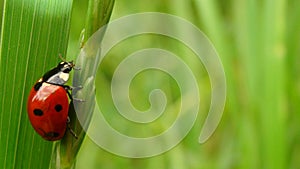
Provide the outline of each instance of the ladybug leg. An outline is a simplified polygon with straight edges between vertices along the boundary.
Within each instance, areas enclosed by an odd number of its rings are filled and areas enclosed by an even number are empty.
[[[65,91],[66,89],[67,94],[71,101],[72,99],[73,101],[73,98],[70,92],[70,90],[71,92],[73,88],[67,85],[62,85],[63,88],[64,86]]]
[[[70,92],[71,91],[75,89],[79,90],[83,88],[82,86],[74,87],[66,85],[64,85],[52,84],[55,85],[60,86],[64,88],[67,93],[67,94],[71,101],[74,100],[81,102],[84,102],[84,100],[76,98],[73,98]],[[53,83],[48,83],[51,84]]]
[[[74,131],[72,129],[70,125],[70,119],[68,115],[67,122],[67,127],[71,135],[74,136],[75,139],[78,139],[78,137]]]
[[[64,87],[67,93],[69,98],[71,99],[69,100],[75,100],[80,102],[84,102],[84,100],[76,98],[73,98],[70,92],[71,91],[75,89],[77,90],[82,89],[82,86],[74,87],[66,85],[61,86]]]
[[[73,67],[74,70],[81,70],[81,68],[79,67]]]
[[[82,86],[72,87],[74,86],[67,86],[72,90],[79,90],[83,88]]]

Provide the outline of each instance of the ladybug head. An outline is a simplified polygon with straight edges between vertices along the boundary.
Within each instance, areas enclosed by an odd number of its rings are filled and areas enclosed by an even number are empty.
[[[68,81],[69,77],[69,75],[70,71],[74,68],[75,64],[71,61],[69,62],[62,59],[63,61],[58,64],[57,67],[54,68],[45,73],[41,79],[42,79],[39,84],[45,82],[47,82],[51,84],[63,85],[64,84]],[[62,58],[61,55],[60,57]]]
[[[61,72],[65,73],[69,73],[75,65],[74,65],[73,61],[68,62],[64,61],[62,62],[60,62],[57,67]]]

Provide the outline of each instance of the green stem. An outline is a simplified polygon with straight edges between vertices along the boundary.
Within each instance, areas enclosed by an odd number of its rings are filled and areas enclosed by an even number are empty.
[[[90,0],[89,2],[87,14],[87,18],[85,28],[85,32],[84,34],[85,38],[88,38],[100,28],[108,23],[109,20],[113,9],[114,4],[114,0]]]
[[[71,133],[67,131],[65,137],[58,143],[54,145],[52,161],[52,168],[61,168],[65,169],[74,168],[74,164],[76,156],[80,148],[85,136],[85,132],[88,127],[90,121],[94,106],[94,93],[95,89],[94,84],[94,77],[96,72],[93,68],[97,67],[97,56],[94,52],[88,53],[87,50],[89,49],[95,44],[100,44],[102,38],[97,38],[97,42],[96,40],[95,43],[85,44],[88,38],[101,27],[106,24],[107,24],[110,18],[114,4],[114,0],[90,0],[89,2],[87,14],[87,20],[85,28],[86,31],[83,34],[81,50],[77,59],[76,64],[81,70],[74,70],[73,86],[80,86],[84,87],[80,90],[73,90],[73,97],[82,99],[84,101],[81,103],[77,103],[74,101],[75,104],[70,104],[69,116],[71,121],[70,126],[78,136],[78,139],[75,139]],[[78,116],[80,116],[80,119],[85,119],[84,122],[78,120]]]

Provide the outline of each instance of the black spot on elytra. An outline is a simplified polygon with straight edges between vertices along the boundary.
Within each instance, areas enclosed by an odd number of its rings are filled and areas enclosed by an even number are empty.
[[[47,132],[49,133],[45,133],[46,138],[47,137],[52,137],[50,138],[54,137],[58,137],[59,135],[59,133],[55,132]]]
[[[43,111],[40,109],[34,109],[33,111],[34,115],[38,116],[42,116],[43,115]]]
[[[62,109],[63,108],[62,105],[58,104],[56,105],[55,106],[55,110],[58,112],[60,112]]]

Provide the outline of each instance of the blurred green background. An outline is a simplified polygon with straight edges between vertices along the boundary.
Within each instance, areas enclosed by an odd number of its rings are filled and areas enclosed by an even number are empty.
[[[299,82],[300,12],[300,1],[296,0],[187,0],[166,0],[152,1],[116,0],[111,20],[130,14],[141,12],[162,12],[172,14],[183,18],[194,24],[205,33],[215,46],[224,65],[227,82],[227,101],[222,120],[213,136],[204,144],[198,144],[198,137],[210,104],[210,94],[211,90],[208,76],[203,66],[196,58],[192,52],[179,42],[166,37],[151,35],[147,35],[130,38],[117,45],[108,55],[102,63],[98,72],[96,85],[98,101],[104,105],[101,109],[111,125],[119,131],[134,136],[143,137],[159,133],[165,130],[165,127],[171,124],[178,108],[177,101],[181,98],[175,81],[170,77],[157,71],[146,71],[140,74],[133,80],[130,90],[131,100],[135,107],[141,110],[149,109],[148,94],[154,88],[162,88],[168,97],[167,120],[159,120],[147,126],[130,124],[118,116],[109,95],[110,90],[109,86],[112,75],[118,64],[131,53],[140,49],[152,47],[162,48],[173,52],[182,58],[192,69],[198,82],[201,98],[201,105],[198,118],[192,130],[182,142],[171,150],[158,156],[144,159],[130,159],[117,156],[103,150],[93,143],[90,139],[86,138],[77,158],[77,168],[133,168],[137,169],[142,168],[198,169],[225,168],[300,168],[299,156],[300,152],[300,127],[299,94],[300,86]],[[78,38],[85,22],[82,16],[87,3],[83,1],[74,1],[68,56],[76,55],[78,51]]]

